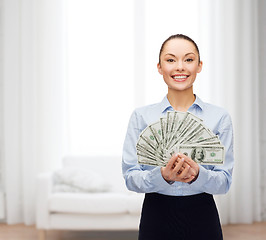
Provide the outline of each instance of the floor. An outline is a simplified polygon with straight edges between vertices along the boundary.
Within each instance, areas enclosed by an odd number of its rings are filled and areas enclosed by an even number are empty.
[[[60,231],[48,231],[46,240],[137,240],[137,232],[132,231],[114,232],[92,232]],[[255,223],[251,225],[240,224],[234,225],[229,225],[223,226],[224,240],[266,240],[266,222],[261,223]],[[38,240],[38,232],[34,226],[13,225],[0,224],[0,240]]]

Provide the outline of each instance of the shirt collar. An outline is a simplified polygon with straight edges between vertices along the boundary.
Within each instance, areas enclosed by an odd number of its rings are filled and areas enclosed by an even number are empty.
[[[170,103],[167,97],[167,94],[163,99],[160,105],[161,105],[161,112],[163,113],[168,110],[173,110],[173,108]],[[204,110],[204,103],[196,94],[195,97],[196,97],[194,102],[190,108],[197,107],[198,107],[202,110]]]
[[[161,107],[161,112],[164,113],[166,111],[171,109],[172,111],[173,109],[167,97],[167,94],[163,99],[161,103],[160,109]]]
[[[204,102],[195,94],[196,99],[195,100],[191,107],[196,106],[200,108],[202,110],[204,110]]]

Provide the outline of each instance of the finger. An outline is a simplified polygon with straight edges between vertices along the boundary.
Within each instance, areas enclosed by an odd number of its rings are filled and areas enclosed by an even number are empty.
[[[195,177],[196,176],[192,176],[189,178],[182,179],[183,182],[188,183],[192,181]]]
[[[182,153],[179,153],[179,155],[180,157],[185,159],[186,161],[189,157],[188,156]]]
[[[174,154],[173,155],[168,162],[166,166],[167,170],[169,170],[175,167],[177,159],[179,155],[178,153]]]
[[[191,167],[188,165],[187,165],[183,171],[179,174],[179,177],[182,179],[186,178],[188,175],[188,173]],[[191,176],[190,174],[189,177]]]
[[[182,160],[182,156],[181,158],[178,152],[177,157],[177,158],[173,165],[175,167],[177,163],[181,161]]]
[[[190,165],[186,162],[185,163],[185,159],[184,162],[182,166],[184,168],[188,166]]]
[[[179,175],[181,172],[183,172],[183,170],[187,167],[185,166],[190,166],[186,163],[184,161],[181,167],[178,172]],[[181,162],[181,159],[180,160]],[[177,162],[176,163],[177,165]]]
[[[195,174],[197,174],[199,170],[199,165],[189,157],[181,153],[179,153],[180,156],[184,158],[186,163],[190,165],[194,170]]]
[[[180,153],[179,152],[179,156],[185,159],[185,162],[189,164],[189,165],[193,165],[198,164],[196,162],[191,159],[191,158],[184,154]]]
[[[196,176],[197,175],[197,171],[193,168],[191,166],[190,172],[191,170],[191,175]]]
[[[182,158],[181,160],[177,160],[176,163],[176,164],[173,170],[173,173],[176,174],[182,169],[182,171],[183,171],[182,167],[184,163],[184,159]]]
[[[188,166],[190,166],[189,172],[189,176],[194,175],[194,177],[197,173],[197,171],[191,166],[185,162],[184,163],[182,167],[184,168]]]

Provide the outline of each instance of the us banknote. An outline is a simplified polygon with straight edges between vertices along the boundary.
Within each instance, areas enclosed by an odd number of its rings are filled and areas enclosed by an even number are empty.
[[[144,164],[158,166],[165,166],[173,153],[180,152],[186,154],[197,163],[204,165],[219,165],[224,163],[224,159],[225,151],[224,147],[221,143],[218,136],[213,133],[209,128],[204,125],[202,119],[188,112],[168,111],[165,117],[160,118],[158,121],[147,126],[141,133],[136,145],[136,150],[139,164]]]

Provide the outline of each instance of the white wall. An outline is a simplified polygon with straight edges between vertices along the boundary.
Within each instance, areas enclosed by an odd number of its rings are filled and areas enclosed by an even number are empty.
[[[2,88],[3,90],[3,80],[2,82],[3,76],[3,67],[2,69],[3,63],[3,34],[2,17],[2,8],[3,10],[2,4],[2,0],[0,0],[0,189],[1,189],[2,171],[2,166],[1,162],[2,154],[2,134],[2,127],[3,123],[2,118],[3,114],[3,98],[2,100],[3,93]]]
[[[266,0],[259,0],[259,43],[260,41],[259,50],[259,65],[260,87],[260,114],[261,112],[260,121],[260,130],[261,135],[260,137],[261,157],[261,173],[262,177],[261,180],[262,194],[263,210],[262,214],[265,221],[266,219],[266,163],[265,157],[266,153],[266,107],[266,96],[265,92],[266,90],[266,79],[263,78],[266,74],[266,30],[265,26],[266,20]],[[1,170],[4,166],[2,161],[3,157],[3,130],[3,81],[2,83],[3,75],[3,33],[2,14],[3,2],[4,1],[0,0],[0,192],[3,185],[3,180]],[[0,198],[0,221],[1,219],[1,214],[3,211],[1,208],[1,195]]]
[[[260,140],[261,154],[260,152],[261,160],[261,170],[262,198],[262,205],[263,203],[262,211],[263,209],[262,216],[263,220],[266,220],[266,158],[265,160],[266,152],[266,93],[265,95],[266,89],[266,78],[265,80],[266,72],[266,27],[265,29],[266,21],[266,0],[260,0],[259,3],[259,62],[260,94],[259,98],[260,100],[260,126],[261,132]]]
[[[2,83],[3,75],[3,67],[2,69],[3,63],[3,44],[2,46],[3,38],[3,33],[2,28],[3,30],[2,19],[2,11],[3,7],[2,0],[0,0],[0,222],[4,217],[4,200],[3,177],[3,162],[1,161],[3,158],[3,153],[2,155],[3,150],[2,145],[3,147],[3,137],[2,139],[3,133],[3,117],[2,119],[3,113],[3,98],[2,100],[3,92],[2,93],[3,86],[3,81]]]

